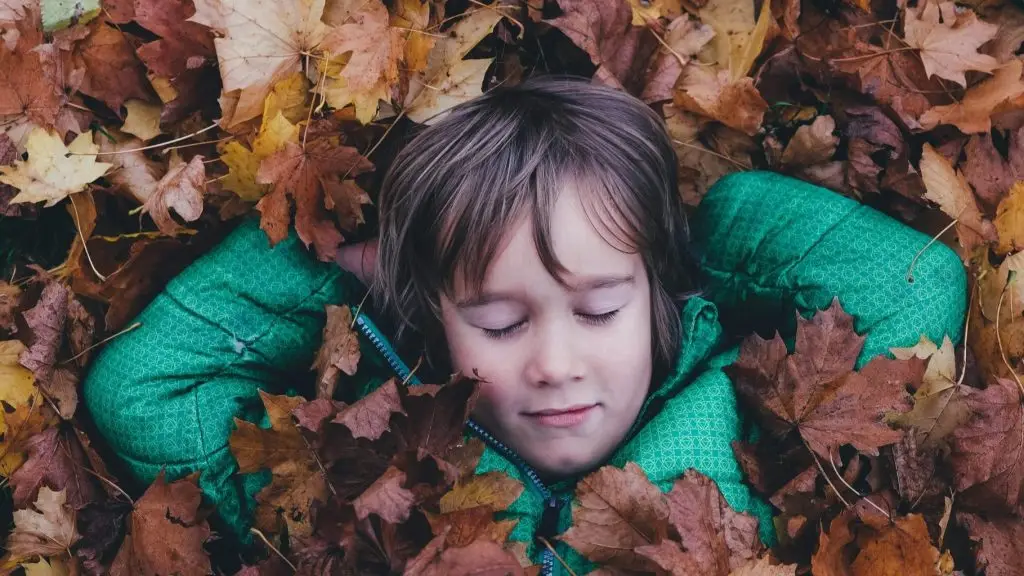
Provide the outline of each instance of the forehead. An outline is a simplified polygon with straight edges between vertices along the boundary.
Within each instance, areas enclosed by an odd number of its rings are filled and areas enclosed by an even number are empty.
[[[588,191],[570,185],[565,187],[545,213],[537,215],[527,211],[503,230],[490,230],[497,238],[495,249],[476,278],[469,278],[469,268],[460,266],[453,287],[458,294],[474,293],[521,277],[528,271],[536,272],[539,264],[545,274],[566,287],[602,277],[631,275],[637,273],[637,263],[641,261],[634,246],[619,236],[623,233],[612,229],[615,221],[600,211],[604,209],[588,196]],[[546,252],[553,262],[545,262]]]

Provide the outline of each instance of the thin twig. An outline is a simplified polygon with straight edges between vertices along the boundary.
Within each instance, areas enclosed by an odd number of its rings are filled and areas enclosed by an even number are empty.
[[[577,576],[575,572],[572,569],[558,553],[547,539],[543,537],[540,537],[539,540],[551,551],[553,555],[568,572],[572,576]]]
[[[847,509],[852,509],[852,505],[846,500],[832,481],[828,476],[818,457],[810,447],[805,440],[803,443],[810,453],[821,474],[839,499]]]
[[[752,166],[746,165],[726,155],[721,154],[705,147],[692,144],[693,141],[685,142],[673,138],[673,142],[682,146],[690,148],[721,158],[745,170],[751,170]]]
[[[907,271],[906,280],[912,283],[914,280],[912,273],[917,261],[930,246],[935,242],[947,231],[959,222],[958,218],[952,221],[937,234],[933,236],[925,246],[916,253],[909,266]]]
[[[95,471],[81,465],[81,469],[93,475],[113,488],[123,495],[134,508],[135,502],[119,485]]]
[[[105,282],[108,278],[100,273],[96,267],[91,257],[87,244],[87,242],[82,231],[80,216],[77,209],[77,205],[75,204],[74,195],[69,196],[74,211],[76,228],[82,243],[83,251],[93,272],[101,282]]]
[[[251,527],[249,532],[255,535],[283,561],[289,566],[293,573],[297,571],[295,565],[290,562],[267,538],[260,530],[254,527]]]
[[[317,453],[309,443],[305,436],[300,433],[300,436],[303,440],[307,448],[313,457],[319,468],[324,479],[325,483],[335,497],[339,496],[338,495],[337,491],[330,481],[325,468]]]
[[[77,354],[66,360],[58,362],[58,364],[66,364],[72,362],[84,354],[100,346],[113,339],[129,332],[141,326],[142,322],[135,322],[134,324],[88,347]]]
[[[1024,396],[1024,386],[1016,372],[1010,364],[1006,355],[1001,339],[1001,333],[999,324],[1001,307],[1008,288],[1011,282],[1007,282],[1004,286],[997,304],[996,317],[996,324],[995,329],[998,347],[1001,358],[1013,377],[1020,390],[1023,398]]]
[[[104,152],[89,153],[69,152],[69,155],[95,156],[102,155],[116,155],[148,150],[163,147],[169,144],[173,144],[193,137],[208,131],[219,127],[219,123],[216,122],[211,125],[181,137],[165,142],[142,147]]]
[[[830,446],[829,448],[829,458],[831,466],[836,475],[845,487],[849,489],[860,498],[865,501],[889,519],[891,520],[890,514],[871,501],[869,497],[862,494],[846,481],[844,477],[840,474],[832,457],[832,451]]]

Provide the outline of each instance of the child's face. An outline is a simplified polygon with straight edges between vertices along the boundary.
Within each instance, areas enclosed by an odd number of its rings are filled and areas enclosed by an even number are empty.
[[[649,280],[641,256],[611,246],[587,219],[576,193],[569,188],[560,196],[551,215],[551,245],[556,256],[568,272],[563,279],[571,288],[564,287],[543,267],[532,237],[532,225],[527,218],[510,232],[487,272],[480,294],[470,294],[458,286],[451,298],[442,297],[442,317],[454,369],[484,380],[474,417],[542,474],[558,476],[582,472],[606,460],[628,433],[646,397],[652,372],[651,308]]]

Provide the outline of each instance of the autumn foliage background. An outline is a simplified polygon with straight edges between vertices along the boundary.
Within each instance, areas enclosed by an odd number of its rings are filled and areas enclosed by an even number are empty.
[[[1024,260],[1024,84],[1019,50],[1024,39],[1024,6],[1012,1],[728,0],[273,0],[84,0],[73,2],[0,0],[0,384],[1,570],[43,574],[162,574],[535,573],[521,546],[505,542],[512,525],[499,514],[525,487],[504,476],[471,474],[482,445],[461,442],[461,428],[476,394],[472,380],[412,389],[394,381],[352,406],[330,399],[360,358],[346,309],[332,307],[316,365],[319,399],[265,395],[271,429],[239,421],[230,443],[243,472],[270,469],[274,480],[260,496],[252,547],[239,550],[211,529],[194,476],[147,487],[125,483],[78,401],[79,381],[102,343],[136,327],[130,321],[172,277],[224,236],[240,216],[256,211],[271,244],[293,229],[319,260],[332,261],[339,246],[374,234],[374,196],[390,159],[419,123],[491,87],[547,72],[584,75],[635,94],[664,115],[678,152],[681,198],[692,208],[724,173],[754,169],[774,170],[822,185],[884,211],[959,250],[971,284],[966,345],[926,341],[852,371],[862,340],[838,304],[799,325],[795,350],[751,334],[730,371],[740,397],[764,431],[758,443],[733,446],[752,488],[774,504],[779,542],[769,551],[756,538],[756,519],[730,510],[710,480],[691,470],[665,496],[634,466],[601,469],[580,483],[566,542],[611,573],[757,575],[1024,574],[1024,383],[1024,290],[1018,276]]]

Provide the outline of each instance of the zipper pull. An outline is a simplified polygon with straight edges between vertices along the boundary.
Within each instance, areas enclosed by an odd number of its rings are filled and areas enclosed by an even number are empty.
[[[547,499],[538,528],[535,534],[535,539],[545,539],[551,542],[554,537],[559,533],[559,522],[560,512],[563,502],[555,496],[552,496]]]

